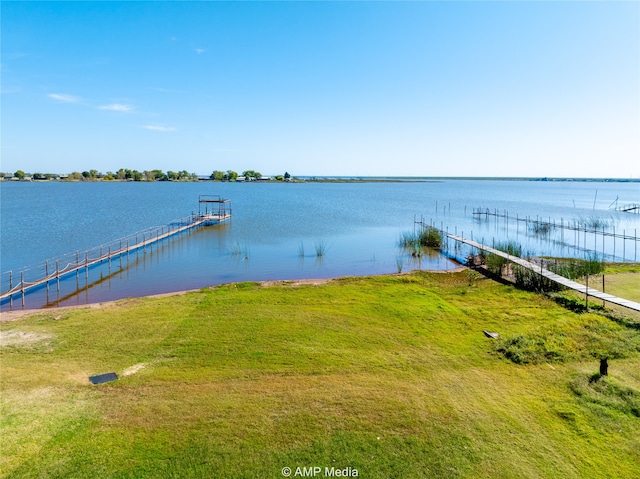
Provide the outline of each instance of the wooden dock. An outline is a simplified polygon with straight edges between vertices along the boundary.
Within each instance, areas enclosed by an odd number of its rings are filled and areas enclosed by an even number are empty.
[[[12,271],[6,272],[9,276],[9,286],[7,290],[0,292],[0,300],[21,294],[24,302],[24,295],[30,290],[56,280],[59,291],[59,283],[62,278],[73,273],[77,273],[83,269],[88,273],[89,268],[93,266],[127,254],[197,227],[222,223],[229,221],[231,216],[230,200],[221,198],[217,196],[207,196],[201,195],[199,199],[200,211],[196,214],[176,220],[166,225],[149,229],[111,243],[85,251],[82,255],[75,253],[75,260],[67,261],[65,265],[61,267],[60,260],[46,260],[45,265],[44,275],[32,280],[25,280],[25,270],[19,271],[20,279],[15,285]]]
[[[640,212],[640,203],[629,203],[631,204],[627,204],[620,206],[615,207],[614,209],[618,211],[633,213],[639,214]]]
[[[640,311],[640,303],[617,297],[571,280],[556,274],[544,268],[540,265],[537,265],[516,256],[510,255],[504,252],[456,235],[443,233],[448,237],[454,240],[476,248],[502,257],[512,262],[537,273],[565,287],[576,291],[583,294],[587,297],[589,296],[637,311]]]

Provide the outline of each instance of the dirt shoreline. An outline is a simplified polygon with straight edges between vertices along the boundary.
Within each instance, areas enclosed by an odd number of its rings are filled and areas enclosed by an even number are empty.
[[[211,289],[224,285],[216,285],[202,288],[187,290],[135,297],[125,298],[109,301],[68,306],[51,307],[0,312],[0,322],[9,322],[14,321],[37,314],[59,312],[80,309],[100,309],[120,302],[133,301],[143,298],[159,298],[183,295],[188,293],[200,291],[203,289]],[[277,280],[269,280],[257,282],[264,287],[283,286],[319,285],[328,283],[340,278],[319,278],[317,279]],[[466,266],[460,266],[456,268],[447,270],[435,270],[427,272],[444,274],[455,273],[465,270]],[[398,276],[413,273],[410,272],[406,273],[393,273],[381,275],[382,276]]]

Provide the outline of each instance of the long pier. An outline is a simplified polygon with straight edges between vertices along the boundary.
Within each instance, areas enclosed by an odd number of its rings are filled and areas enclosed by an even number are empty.
[[[53,281],[57,282],[58,291],[60,287],[60,279],[73,273],[77,273],[84,268],[87,273],[91,266],[105,262],[139,249],[200,226],[222,223],[231,220],[231,209],[229,205],[229,200],[214,196],[207,196],[201,195],[199,199],[200,211],[189,216],[173,221],[167,225],[152,228],[83,252],[83,258],[78,251],[75,255],[75,260],[68,261],[62,268],[60,259],[44,261],[44,275],[33,280],[25,281],[25,269],[19,272],[20,276],[19,281],[14,285],[13,270],[3,274],[8,274],[8,289],[0,293],[0,300],[21,294],[24,302],[24,295],[30,290]],[[90,251],[96,251],[92,255]]]
[[[465,238],[453,234],[443,233],[448,237],[454,240],[493,254],[503,257],[509,261],[528,269],[565,287],[576,291],[583,294],[587,297],[592,297],[634,310],[640,312],[640,303],[611,295],[590,287],[565,278],[542,267],[518,257]]]

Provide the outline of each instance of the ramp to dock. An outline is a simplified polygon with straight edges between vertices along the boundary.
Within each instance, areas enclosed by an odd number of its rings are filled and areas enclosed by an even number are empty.
[[[576,282],[552,272],[542,267],[518,257],[465,238],[456,235],[445,233],[446,236],[456,241],[469,245],[478,249],[484,251],[500,256],[512,262],[537,273],[565,287],[586,295],[640,312],[640,303],[617,297],[612,295]]]

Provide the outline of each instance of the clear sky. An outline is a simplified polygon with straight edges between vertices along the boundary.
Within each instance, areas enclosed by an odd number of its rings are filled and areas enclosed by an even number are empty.
[[[431,2],[1,2],[1,171],[66,173],[94,169],[104,173],[121,168],[179,170],[208,174],[215,169],[298,175],[525,176],[640,177],[640,1]]]

